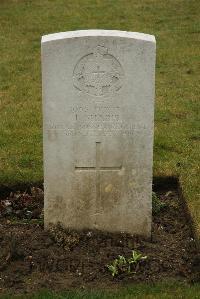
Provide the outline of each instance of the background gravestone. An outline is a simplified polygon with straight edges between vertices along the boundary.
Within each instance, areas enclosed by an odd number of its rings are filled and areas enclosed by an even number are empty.
[[[44,132],[45,225],[46,227],[51,223],[61,222],[66,228],[83,229],[99,229],[113,232],[120,231],[148,236],[151,234],[152,163],[153,145],[153,124],[154,102],[155,42],[154,36],[138,33],[102,30],[84,30],[78,31],[52,34],[42,37],[42,61]]]

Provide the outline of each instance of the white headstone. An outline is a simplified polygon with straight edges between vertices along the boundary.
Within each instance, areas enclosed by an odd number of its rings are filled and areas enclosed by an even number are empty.
[[[42,37],[42,70],[44,129],[44,169],[45,191],[45,226],[59,222],[67,228],[78,229],[96,229],[114,232],[122,232],[150,236],[151,230],[152,167],[153,139],[154,90],[155,54],[155,40],[154,36],[139,33],[103,30],[84,30],[78,31],[51,34]]]

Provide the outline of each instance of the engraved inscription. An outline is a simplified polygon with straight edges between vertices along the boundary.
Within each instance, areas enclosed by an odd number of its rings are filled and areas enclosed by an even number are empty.
[[[84,122],[86,123],[76,125],[76,126],[72,124],[70,127],[66,124],[58,124],[50,123],[46,125],[46,129],[49,131],[63,131],[68,136],[128,136],[133,135],[137,132],[141,132],[150,129],[146,125],[138,123],[114,122],[115,123],[109,122],[102,122],[104,123],[94,122]]]
[[[107,48],[103,46],[97,46],[93,51],[93,52],[81,58],[76,65],[74,69],[73,78],[74,82],[74,86],[81,91],[83,91],[91,95],[98,96],[105,96],[119,90],[122,86],[123,77],[124,75],[122,67],[118,60],[114,56],[109,53]]]
[[[119,106],[100,106],[96,105],[94,106],[89,108],[88,106],[78,106],[70,107],[70,111],[74,114],[74,118],[76,121],[83,122],[87,121],[96,122],[119,122],[121,119],[121,110]]]

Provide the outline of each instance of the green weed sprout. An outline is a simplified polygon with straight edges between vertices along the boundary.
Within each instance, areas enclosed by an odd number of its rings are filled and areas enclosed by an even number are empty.
[[[147,259],[147,256],[141,256],[143,255],[134,250],[132,250],[132,255],[130,258],[126,259],[124,256],[120,255],[114,260],[112,264],[106,266],[111,273],[113,277],[122,273],[129,273],[127,274],[133,273],[137,273],[135,272],[131,272],[131,266],[134,265],[139,265],[139,262]]]
[[[142,260],[146,260],[147,258],[147,256],[142,256],[142,254],[138,253],[134,250],[132,250],[132,257],[128,259],[128,273],[131,273],[131,266],[132,264],[136,264],[140,261]]]

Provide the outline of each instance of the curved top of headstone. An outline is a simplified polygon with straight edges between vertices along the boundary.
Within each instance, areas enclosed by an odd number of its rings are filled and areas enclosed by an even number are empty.
[[[114,30],[113,30],[112,30],[90,29],[92,30],[80,30],[63,32],[51,34],[46,35],[42,36],[42,43],[58,40],[71,38],[86,37],[105,37],[103,36],[110,37],[114,37],[131,38],[139,40],[141,40],[149,42],[154,42],[155,44],[155,37],[152,35],[142,33]]]

